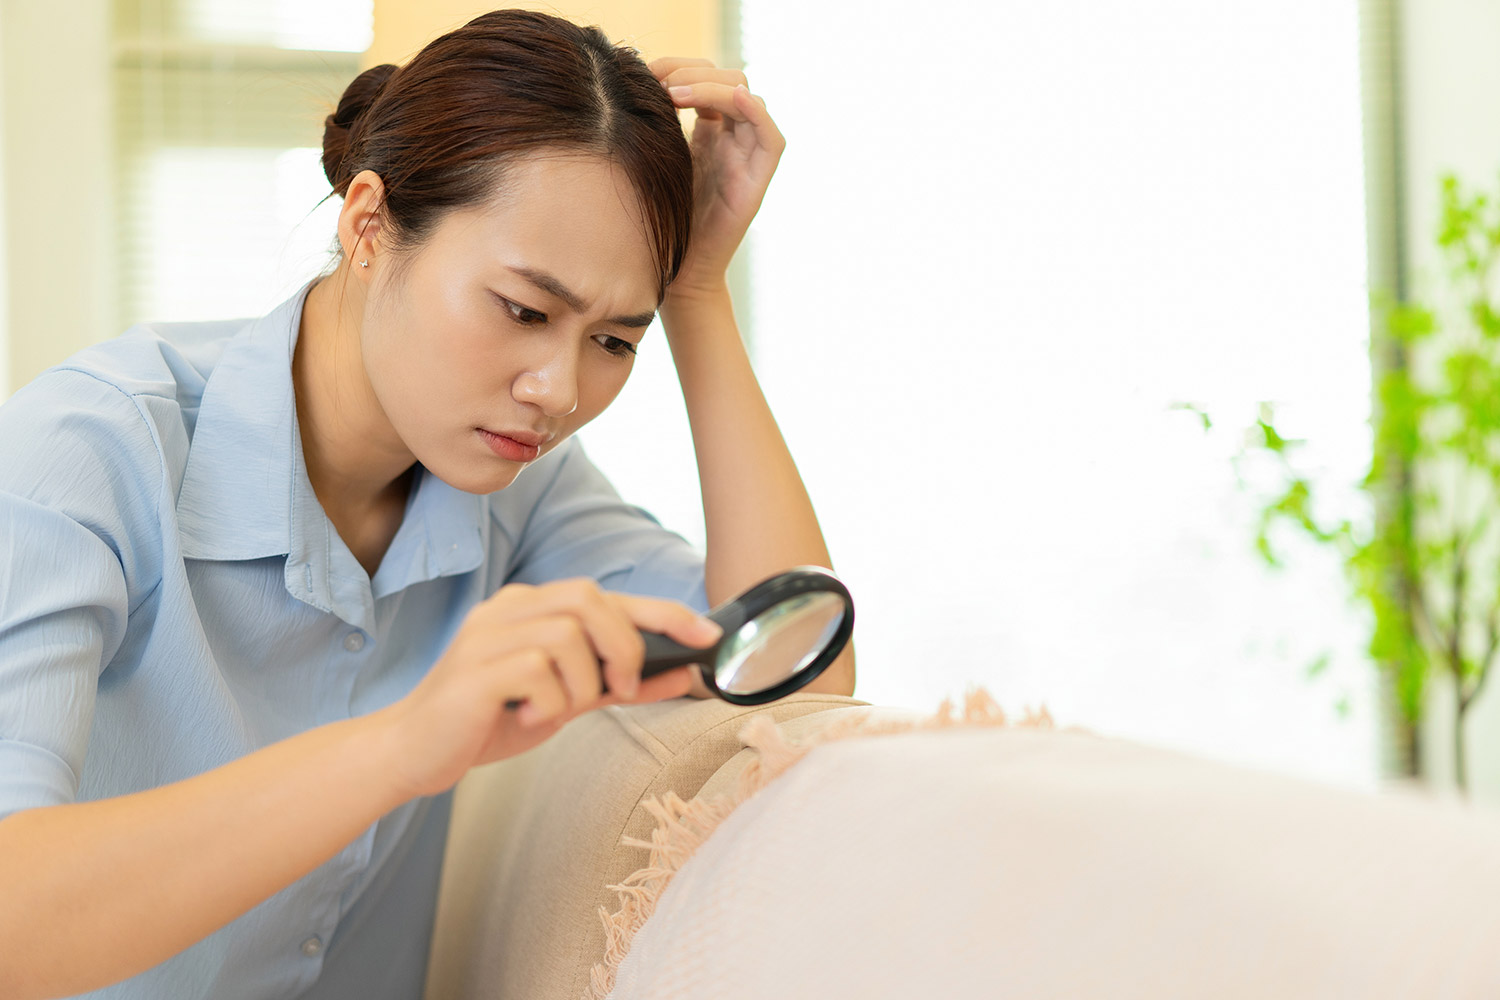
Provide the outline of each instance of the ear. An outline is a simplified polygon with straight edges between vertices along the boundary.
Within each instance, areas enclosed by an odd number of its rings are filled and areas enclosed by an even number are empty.
[[[375,259],[382,245],[384,185],[379,175],[371,170],[363,170],[350,181],[339,216],[338,225],[339,240],[352,271],[366,277],[376,265]],[[360,260],[370,260],[370,268],[358,267]]]

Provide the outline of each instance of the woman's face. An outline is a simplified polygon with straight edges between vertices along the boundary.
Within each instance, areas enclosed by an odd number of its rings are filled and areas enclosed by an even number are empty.
[[[581,154],[552,153],[519,159],[509,166],[501,195],[487,205],[449,212],[394,287],[372,281],[361,333],[362,352],[370,384],[395,432],[423,466],[452,486],[475,494],[508,487],[521,469],[598,415],[617,396],[632,368],[635,348],[655,314],[658,277],[635,194],[622,170],[606,160]]]

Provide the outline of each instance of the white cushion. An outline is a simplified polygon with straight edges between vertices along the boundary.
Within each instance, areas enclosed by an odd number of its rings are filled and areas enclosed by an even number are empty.
[[[911,1000],[915,997],[1128,998],[1500,997],[1500,812],[1429,801],[1408,793],[1361,794],[1072,730],[957,727],[841,740],[817,747],[729,814],[674,875],[614,972],[614,1000],[652,1000],[858,997],[862,1000]]]

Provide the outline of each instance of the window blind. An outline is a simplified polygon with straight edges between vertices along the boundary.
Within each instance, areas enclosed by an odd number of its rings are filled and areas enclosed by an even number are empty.
[[[243,0],[117,0],[114,11],[114,89],[118,178],[119,328],[144,320],[204,319],[263,314],[321,268],[335,230],[337,198],[313,209],[329,189],[319,161],[323,119],[359,70],[360,53],[370,44],[372,0],[322,0],[318,3],[250,2]]]

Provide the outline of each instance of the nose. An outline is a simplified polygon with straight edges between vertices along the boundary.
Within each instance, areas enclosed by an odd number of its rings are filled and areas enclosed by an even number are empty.
[[[578,402],[577,369],[576,353],[568,349],[561,349],[541,363],[525,367],[513,382],[513,396],[517,401],[538,406],[547,417],[555,419],[566,417],[576,410]]]

